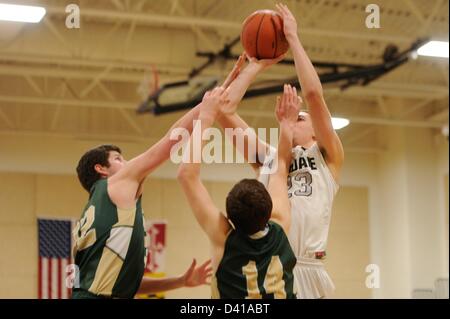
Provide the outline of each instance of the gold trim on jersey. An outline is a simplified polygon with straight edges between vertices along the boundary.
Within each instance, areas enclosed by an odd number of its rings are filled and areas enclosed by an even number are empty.
[[[129,226],[133,227],[134,225],[135,218],[136,212],[136,208],[128,209],[123,209],[117,208],[117,210],[118,222],[112,227],[123,226]]]
[[[217,281],[217,277],[214,275],[211,280],[211,298],[214,299],[220,299],[220,293],[218,289]]]
[[[95,273],[94,279],[89,289],[89,291],[95,294],[111,295],[128,251],[131,238],[133,232],[133,228],[136,215],[136,208],[130,209],[123,209],[117,208],[118,222],[112,226],[109,237],[103,250],[101,258]]]
[[[100,294],[109,296],[112,294],[112,290],[116,282],[123,264],[123,260],[114,252],[105,246],[103,250],[103,253],[97,268],[94,279],[88,291],[95,294]]]

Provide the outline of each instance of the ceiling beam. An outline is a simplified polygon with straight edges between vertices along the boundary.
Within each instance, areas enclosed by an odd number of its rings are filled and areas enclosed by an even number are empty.
[[[403,2],[405,2],[411,11],[416,17],[420,23],[422,27],[425,26],[426,20],[423,15],[422,13],[412,1],[413,0],[403,0]]]
[[[31,104],[52,105],[71,106],[82,107],[105,108],[112,108],[133,109],[133,110],[137,109],[138,103],[128,102],[107,101],[101,100],[81,100],[65,98],[66,99],[45,97],[45,98],[38,97],[18,96],[8,96],[0,95],[0,102],[7,103]]]
[[[443,1],[444,0],[436,0],[434,5],[430,14],[422,26],[420,31],[419,33],[420,35],[424,34],[423,35],[427,34],[432,21],[436,15],[440,12],[439,9],[441,8]]]
[[[125,10],[124,4],[119,0],[111,0],[111,1],[117,9],[123,11],[121,10]]]
[[[81,92],[80,97],[83,98],[87,96],[95,87],[99,82],[102,79],[111,71],[111,67],[109,66],[108,66],[93,79],[92,80]]]
[[[147,145],[152,145],[159,141],[160,137],[145,137],[127,134],[122,134],[106,133],[102,134],[94,132],[85,133],[77,132],[51,132],[43,130],[32,130],[20,131],[16,130],[0,129],[0,136],[19,136],[36,138],[37,136],[45,138],[66,138],[79,140],[84,141],[113,141],[125,143],[129,142],[132,143],[144,143]]]
[[[58,29],[54,24],[50,18],[46,17],[43,20],[44,24],[57,39],[62,45],[69,53],[73,54],[72,49],[69,44],[69,43],[64,37]]]
[[[139,125],[135,119],[131,116],[127,110],[120,108],[118,110],[121,115],[136,132],[138,134],[143,137],[144,133]],[[99,82],[98,85],[99,88],[110,101],[114,101],[116,99],[111,91],[101,82]]]
[[[427,120],[434,121],[444,121],[448,123],[449,115],[449,109],[447,108],[445,109],[443,109],[443,110],[431,115],[428,118],[427,116]]]
[[[377,97],[381,96],[388,97],[396,97],[425,100],[429,102],[442,99],[447,96],[448,92],[442,92],[431,89],[427,90],[418,91],[415,85],[408,86],[401,90],[387,89],[383,87],[377,87],[374,83],[371,86],[362,88],[356,87],[343,91],[339,89],[324,87],[324,93],[327,99],[338,96],[347,97]],[[32,76],[46,76],[50,78],[64,79],[74,79],[85,80],[94,78],[99,73],[91,71],[67,71],[55,69],[46,71],[47,69],[34,70],[29,68],[25,68],[17,70],[5,69],[0,66],[0,75],[9,75],[21,77],[25,74]],[[124,74],[118,72],[114,73],[110,73],[105,81],[122,82],[137,84],[143,81],[143,74]],[[410,110],[415,111],[424,106],[420,101],[419,104],[412,106]]]
[[[5,124],[6,124],[8,128],[14,128],[14,126],[15,126],[13,122],[6,114],[2,109],[1,107],[0,110],[0,119],[2,119]]]
[[[56,124],[57,126],[58,121],[61,111],[62,108],[61,105],[57,105],[54,113],[53,114],[50,124],[50,130],[53,131],[56,129]],[[60,90],[60,97],[63,98],[64,98],[66,93],[67,87],[66,83],[62,83]]]
[[[237,22],[224,20],[203,18],[190,16],[178,16],[147,13],[106,10],[87,8],[83,8],[82,12],[83,17],[96,19],[102,21],[116,21],[120,20],[131,21],[135,20],[137,23],[147,25],[157,25],[183,27],[190,27],[192,26],[205,28],[224,29],[234,30],[239,33],[243,25],[241,21]],[[379,35],[369,31],[365,32],[354,32],[334,30],[329,30],[313,28],[301,28],[299,32],[303,35],[353,39],[366,41],[371,40],[376,40],[386,42],[392,42],[402,44],[409,44],[416,39],[410,37],[406,37],[402,35]],[[66,15],[63,7],[54,6],[50,6],[46,8],[49,15]]]
[[[55,58],[52,60],[56,63],[60,62],[72,69],[63,69],[50,66],[37,67],[5,65],[0,65],[0,75],[16,76],[21,77],[25,75],[37,77],[37,76],[55,78],[59,78],[91,80],[91,85],[97,83],[96,79],[107,79],[107,81],[112,81],[134,83],[139,83],[143,81],[145,71],[148,71],[148,65],[140,64],[140,70],[136,71],[136,65],[133,71],[132,67],[136,63],[114,63],[106,61],[86,60],[78,59],[61,59]],[[334,87],[325,86],[324,89],[325,96],[340,96],[399,97],[417,99],[437,100],[448,97],[448,87],[441,85],[409,84],[404,84],[392,82],[375,82],[365,87],[357,86],[344,90]],[[162,81],[171,81],[184,79],[190,70],[189,68],[170,66],[162,66],[157,68],[160,73]],[[260,75],[259,79],[277,79],[279,80],[286,79],[286,75],[280,72],[276,73],[266,72]],[[76,65],[90,67],[94,66],[104,69],[111,68],[106,78],[102,75],[101,70],[97,70],[75,69]],[[212,69],[205,70],[204,75],[209,76],[219,76],[224,70]],[[24,62],[29,61],[37,61],[43,64],[51,63],[52,59],[48,58],[44,59],[26,58],[21,60]],[[112,69],[127,70],[125,71],[113,71]],[[0,53],[0,60],[3,58]]]
[[[414,105],[413,105],[410,107],[404,112],[401,115],[402,118],[405,118],[417,111],[421,109],[429,104],[434,100],[432,99],[427,99],[420,101]]]
[[[419,128],[440,128],[442,125],[442,123],[433,121],[422,121],[402,120],[387,118],[366,117],[362,117],[342,114],[333,114],[333,116],[346,118],[350,120],[350,123],[361,124],[383,125],[392,126],[414,127]],[[273,112],[262,111],[254,110],[241,110],[237,112],[241,115],[254,117],[254,116],[274,119],[274,115]]]
[[[0,95],[0,102],[8,103],[31,104],[51,105],[72,106],[81,107],[104,108],[129,109],[135,110],[137,106],[137,103],[129,102],[105,101],[99,100],[81,100],[71,99],[51,98],[16,96],[8,96]],[[363,117],[340,114],[333,114],[333,116],[346,117],[352,122],[350,123],[396,126],[424,128],[440,128],[444,123],[433,121],[419,121],[368,117]],[[240,110],[239,113],[241,115],[254,117],[269,118],[274,119],[273,112],[254,110]]]
[[[32,78],[29,74],[24,73],[24,78],[25,78],[27,82],[30,86],[38,95],[43,96],[44,96],[44,92],[42,90],[38,85]]]

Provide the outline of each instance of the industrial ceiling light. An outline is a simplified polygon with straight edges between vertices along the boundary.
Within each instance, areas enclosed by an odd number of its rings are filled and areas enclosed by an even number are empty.
[[[39,23],[46,13],[45,8],[41,7],[34,6],[20,5],[16,5],[0,3],[0,20],[7,21],[21,22],[32,23]]]
[[[343,128],[349,125],[350,121],[348,119],[344,118],[340,118],[332,117],[332,125],[335,130],[338,130]]]
[[[421,46],[417,51],[418,55],[427,56],[438,57],[449,58],[449,42],[441,41],[430,41]]]

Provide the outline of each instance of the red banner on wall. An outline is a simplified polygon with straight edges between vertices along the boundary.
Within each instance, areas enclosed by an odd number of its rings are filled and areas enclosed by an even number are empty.
[[[146,245],[148,252],[145,273],[163,273],[165,269],[165,261],[166,239],[166,229],[167,223],[164,221],[146,220],[147,240]]]

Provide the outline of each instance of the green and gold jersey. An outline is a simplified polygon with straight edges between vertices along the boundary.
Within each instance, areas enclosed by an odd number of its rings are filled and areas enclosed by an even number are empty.
[[[145,266],[146,252],[144,241],[146,234],[144,227],[144,220],[141,205],[141,197],[136,203],[136,207],[129,210],[119,209],[111,200],[107,191],[107,179],[100,179],[92,186],[89,199],[81,219],[79,220],[73,233],[74,251],[74,258],[79,270],[79,280],[76,280],[72,296],[76,298],[83,298],[89,293],[95,296],[103,296],[117,298],[133,298],[139,287],[143,276]],[[79,282],[79,288],[75,285]]]
[[[296,263],[296,258],[292,250],[285,233],[281,226],[273,222],[269,222],[267,234],[261,237],[256,238],[245,235],[234,230],[229,234],[225,242],[224,253],[216,272],[212,282],[212,298],[233,299],[273,299],[296,299],[293,286],[293,269]]]

